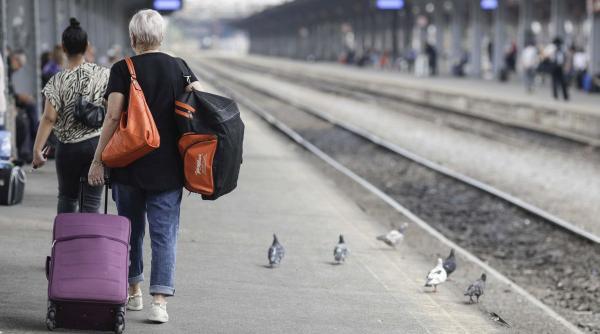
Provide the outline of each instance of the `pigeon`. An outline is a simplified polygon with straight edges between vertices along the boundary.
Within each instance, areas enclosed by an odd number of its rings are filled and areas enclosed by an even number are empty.
[[[449,254],[447,258],[443,261],[443,267],[445,270],[447,274],[447,276],[449,276],[455,271],[457,266],[454,251],[454,249],[451,249]]]
[[[338,243],[335,247],[333,253],[335,262],[339,264],[340,263],[345,262],[346,257],[348,256],[350,252],[344,240],[344,236],[340,234]]]
[[[469,285],[464,294],[465,296],[469,296],[470,300],[470,303],[473,303],[473,296],[477,297],[476,298],[476,302],[478,303],[480,298],[484,293],[486,281],[486,275],[487,274],[483,273],[480,278],[470,285]]]
[[[407,223],[404,223],[397,229],[392,230],[386,234],[378,236],[377,237],[376,239],[382,241],[387,244],[387,245],[395,248],[397,244],[398,243],[402,241],[404,237],[404,232],[408,225]]]
[[[273,242],[271,246],[269,247],[268,252],[268,258],[270,267],[275,267],[273,266],[279,265],[285,254],[285,250],[281,244],[279,242],[276,235],[274,233],[273,235]]]
[[[425,287],[429,287],[433,286],[434,288],[434,292],[437,292],[437,285],[441,284],[445,282],[447,278],[447,275],[445,270],[443,267],[443,262],[441,258],[438,258],[437,264],[435,268],[432,269],[428,275],[426,280]]]

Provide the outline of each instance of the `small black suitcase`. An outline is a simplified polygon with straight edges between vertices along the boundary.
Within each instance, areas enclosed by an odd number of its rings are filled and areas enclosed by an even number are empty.
[[[26,180],[26,174],[22,168],[6,161],[0,161],[0,205],[12,205],[19,204],[23,199]]]

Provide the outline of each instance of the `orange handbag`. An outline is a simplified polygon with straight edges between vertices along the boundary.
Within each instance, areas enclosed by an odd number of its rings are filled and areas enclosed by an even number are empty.
[[[160,145],[160,136],[141,87],[138,82],[133,64],[130,58],[126,57],[125,59],[131,78],[128,109],[121,113],[119,125],[109,142],[102,153],[102,161],[108,167],[115,168],[124,167],[128,165],[159,147]]]

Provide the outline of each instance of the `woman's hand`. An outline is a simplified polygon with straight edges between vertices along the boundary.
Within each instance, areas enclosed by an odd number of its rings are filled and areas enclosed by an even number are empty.
[[[104,167],[102,163],[100,161],[94,160],[91,165],[89,170],[88,177],[88,181],[89,185],[94,186],[98,186],[104,184]]]
[[[34,155],[32,163],[33,168],[36,169],[41,168],[45,164],[47,160],[45,152],[42,150],[36,150],[34,153]]]

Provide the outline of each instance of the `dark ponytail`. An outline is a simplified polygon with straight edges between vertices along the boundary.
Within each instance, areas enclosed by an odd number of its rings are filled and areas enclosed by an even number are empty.
[[[86,49],[88,45],[88,39],[86,31],[82,29],[79,21],[75,18],[71,18],[69,27],[65,29],[62,35],[62,42],[66,52],[68,56],[72,56],[85,53]]]

